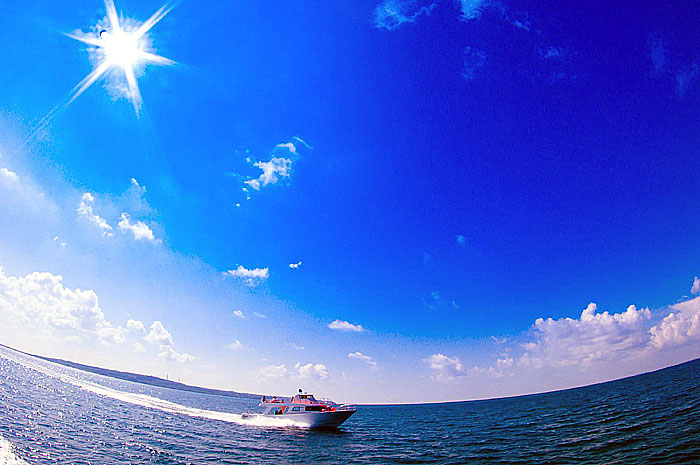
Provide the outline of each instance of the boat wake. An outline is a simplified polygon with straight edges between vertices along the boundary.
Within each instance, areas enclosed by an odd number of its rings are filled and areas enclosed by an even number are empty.
[[[13,445],[2,436],[0,434],[0,465],[28,465],[27,463],[15,455],[13,451]]]
[[[162,399],[144,394],[126,392],[104,386],[72,376],[68,373],[54,370],[51,362],[41,361],[25,355],[2,350],[0,355],[25,367],[70,384],[97,395],[128,403],[169,413],[220,421],[242,425],[260,427],[290,427],[307,428],[308,426],[286,418],[272,418],[260,416],[244,416],[240,414],[202,409],[189,407]],[[20,463],[25,462],[3,462],[0,457],[0,465]],[[61,366],[61,369],[70,370],[74,369]]]

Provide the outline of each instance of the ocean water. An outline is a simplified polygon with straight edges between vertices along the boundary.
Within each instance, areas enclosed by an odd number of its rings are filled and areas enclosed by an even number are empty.
[[[326,464],[412,464],[429,463],[452,464],[595,464],[700,463],[700,360],[623,380],[571,390],[514,398],[427,405],[385,406],[364,406],[338,430],[316,431],[259,420],[249,421],[241,418],[240,412],[257,409],[255,400],[176,391],[122,381],[74,370],[0,348],[0,464],[195,464],[212,463],[235,464]]]

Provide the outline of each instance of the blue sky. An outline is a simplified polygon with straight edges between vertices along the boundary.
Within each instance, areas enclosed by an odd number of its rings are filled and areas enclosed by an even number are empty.
[[[75,88],[105,57],[83,42],[112,37],[106,3],[83,0],[61,4],[37,1],[22,6],[0,5],[4,64],[0,82],[0,216],[0,310],[14,331],[0,341],[21,349],[229,389],[282,393],[300,386],[347,400],[369,402],[429,401],[500,396],[586,384],[677,363],[700,355],[699,254],[693,244],[700,231],[697,214],[699,156],[700,44],[696,24],[700,9],[692,1],[656,6],[632,2],[615,8],[593,3],[391,0],[346,4],[256,2],[209,5],[187,0],[175,5],[147,31],[138,47],[175,63],[133,62],[142,101],[138,101],[117,64],[82,93]],[[160,2],[124,0],[114,5],[121,25],[137,27],[163,6]]]

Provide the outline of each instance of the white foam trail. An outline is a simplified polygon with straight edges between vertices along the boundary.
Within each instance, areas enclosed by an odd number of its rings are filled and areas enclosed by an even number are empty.
[[[3,350],[0,355],[19,364],[31,369],[73,385],[98,395],[140,406],[155,409],[169,413],[178,414],[250,426],[271,427],[296,427],[305,428],[309,425],[299,424],[287,418],[256,416],[244,418],[239,414],[201,409],[185,406],[162,399],[142,394],[125,392],[110,388],[94,383],[78,379],[66,373],[61,373],[50,369],[51,362],[39,361],[29,356],[24,356]],[[1,461],[0,465],[5,465]]]
[[[15,455],[13,451],[13,445],[2,436],[0,434],[0,465],[28,465],[27,463]]]

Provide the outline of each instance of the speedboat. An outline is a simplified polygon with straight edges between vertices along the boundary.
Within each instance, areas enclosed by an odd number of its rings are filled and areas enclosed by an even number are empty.
[[[288,398],[280,397],[268,398],[264,395],[259,405],[263,410],[261,414],[243,413],[243,418],[259,417],[289,420],[299,426],[314,428],[334,428],[339,426],[357,411],[357,406],[350,404],[338,404],[329,400],[317,400],[314,395],[304,392],[300,389],[298,394]]]

